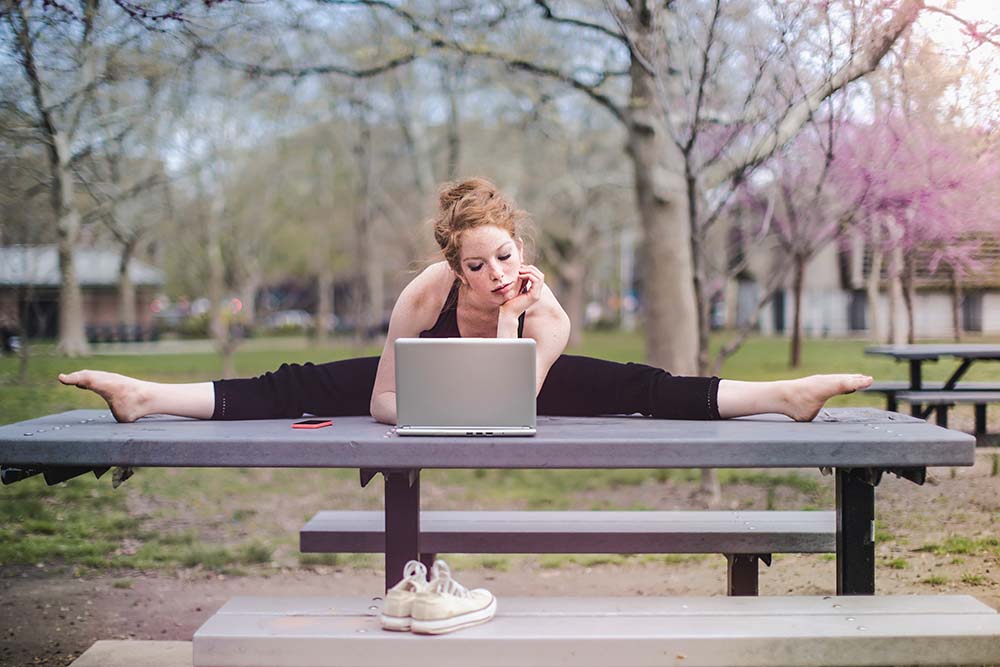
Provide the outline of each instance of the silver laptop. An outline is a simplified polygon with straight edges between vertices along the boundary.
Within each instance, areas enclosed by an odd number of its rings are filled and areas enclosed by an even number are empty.
[[[402,338],[395,341],[395,356],[397,431],[399,435],[517,436],[534,435],[536,431],[535,367],[535,340],[528,339],[442,338],[436,339]]]

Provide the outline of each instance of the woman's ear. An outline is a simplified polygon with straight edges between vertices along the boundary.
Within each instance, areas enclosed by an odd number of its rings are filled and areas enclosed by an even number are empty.
[[[524,256],[524,245],[522,237],[517,237],[515,240],[520,256],[523,262]]]

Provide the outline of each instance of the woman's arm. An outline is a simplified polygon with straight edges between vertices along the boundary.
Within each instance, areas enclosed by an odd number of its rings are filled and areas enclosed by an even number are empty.
[[[536,397],[540,391],[550,368],[565,349],[569,338],[571,324],[567,315],[552,292],[544,282],[544,275],[538,268],[531,265],[523,265],[520,270],[519,278],[523,287],[516,296],[505,302],[500,309],[497,334],[498,338],[509,337],[517,337],[517,319],[521,313],[525,314],[524,336],[532,338],[536,341]]]
[[[538,303],[528,310],[525,318],[524,335],[536,340],[536,396],[540,391],[550,368],[565,349],[569,339],[571,324],[568,316],[548,286],[543,286],[542,295]]]
[[[394,353],[394,343],[397,338],[415,337],[434,324],[455,276],[445,262],[439,262],[429,267],[411,281],[403,290],[395,304],[390,319],[389,328],[382,354],[380,359],[373,389],[370,406],[371,414],[377,421],[388,424],[396,424],[396,407]]]

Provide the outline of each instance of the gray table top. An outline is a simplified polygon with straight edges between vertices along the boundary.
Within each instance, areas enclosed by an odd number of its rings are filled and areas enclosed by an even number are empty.
[[[0,461],[5,464],[198,467],[319,467],[392,469],[427,468],[680,468],[965,466],[974,464],[975,437],[907,416],[869,408],[824,409],[813,423],[797,423],[776,414],[721,421],[658,420],[635,416],[577,418],[540,416],[535,437],[399,437],[392,428],[366,417],[335,418],[333,426],[315,430],[292,430],[292,419],[220,422],[153,416],[131,424],[116,424],[108,411],[77,410],[0,427]]]
[[[865,354],[890,356],[900,360],[935,360],[942,356],[948,356],[966,359],[1000,360],[1000,344],[912,344],[910,345],[894,345],[870,346],[865,349]]]

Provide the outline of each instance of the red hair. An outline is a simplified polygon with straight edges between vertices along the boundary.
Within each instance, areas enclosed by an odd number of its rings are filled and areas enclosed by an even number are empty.
[[[494,184],[487,179],[475,177],[461,181],[446,183],[439,190],[439,212],[433,220],[434,237],[451,268],[457,273],[461,274],[460,260],[461,236],[467,230],[486,225],[494,225],[509,232],[513,238],[520,238],[522,229],[530,222],[527,213],[517,207],[514,201],[504,196]]]

